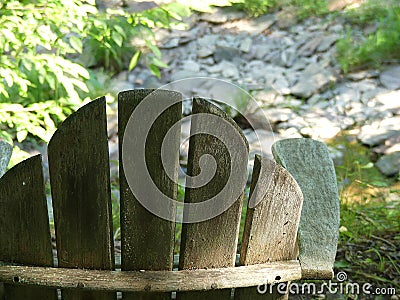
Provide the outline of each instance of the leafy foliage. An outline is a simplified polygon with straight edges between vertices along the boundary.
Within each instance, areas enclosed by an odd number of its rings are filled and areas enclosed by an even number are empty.
[[[21,142],[27,138],[29,134],[47,142],[58,123],[81,105],[83,100],[96,97],[101,88],[96,77],[89,67],[101,67],[115,72],[128,67],[133,69],[141,56],[154,75],[160,76],[159,68],[166,67],[161,58],[161,53],[155,45],[154,36],[151,29],[155,27],[168,27],[178,23],[182,15],[188,14],[188,9],[182,5],[174,3],[169,5],[138,13],[130,14],[120,11],[109,11],[105,13],[99,13],[93,0],[38,0],[33,2],[22,0],[13,0],[9,1],[0,1],[0,77],[0,137],[9,141],[16,139]]]
[[[370,34],[357,34],[349,26],[346,36],[339,41],[337,45],[339,56],[338,60],[341,64],[344,71],[347,72],[351,69],[361,66],[367,67],[370,66],[376,67],[385,62],[394,59],[400,59],[400,3],[393,1],[374,1],[370,0],[359,8],[352,10],[347,13],[347,18],[350,24],[354,26],[359,26],[358,31],[364,28],[374,28]]]

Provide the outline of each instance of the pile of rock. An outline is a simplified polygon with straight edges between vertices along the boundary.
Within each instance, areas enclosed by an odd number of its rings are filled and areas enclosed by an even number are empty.
[[[267,15],[254,19],[246,19],[242,13],[233,11],[219,9],[215,13],[192,17],[188,22],[189,29],[184,31],[170,30],[160,30],[157,35],[165,62],[169,64],[169,68],[163,70],[161,80],[156,78],[144,67],[139,66],[130,73],[120,74],[111,86],[115,87],[116,91],[134,88],[157,88],[167,83],[181,79],[200,76],[223,79],[240,86],[250,92],[257,101],[258,108],[248,107],[245,117],[257,120],[259,114],[266,114],[276,137],[310,137],[325,141],[334,137],[344,130],[353,129],[359,130],[358,139],[364,144],[372,147],[381,156],[376,165],[386,175],[396,175],[400,170],[400,65],[382,66],[382,70],[365,70],[344,76],[336,59],[336,43],[344,33],[344,21],[339,18],[312,18],[299,22],[287,12]],[[208,90],[201,91],[192,91],[204,96]],[[272,133],[265,133],[266,139],[270,139]],[[251,131],[246,131],[250,140]]]

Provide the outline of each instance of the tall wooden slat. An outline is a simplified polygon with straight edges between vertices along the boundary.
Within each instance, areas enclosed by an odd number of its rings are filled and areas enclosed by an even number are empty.
[[[103,97],[84,106],[65,120],[52,137],[48,147],[49,166],[56,235],[58,263],[60,267],[99,269],[110,270],[114,268],[114,251],[113,246],[109,167],[105,98]],[[116,293],[110,292],[85,292],[77,290],[65,290],[61,292],[64,299],[116,299]]]
[[[216,136],[227,135],[221,125],[224,119],[232,124],[236,129],[246,149],[244,155],[240,157],[240,151],[234,151],[230,154],[224,143],[215,136],[204,134],[197,134],[190,137],[187,174],[191,176],[199,175],[200,171],[199,158],[206,154],[211,155],[216,161],[217,169],[213,178],[206,184],[197,188],[186,188],[185,197],[185,203],[197,203],[205,201],[213,197],[221,191],[231,176],[240,176],[242,172],[246,177],[248,145],[240,129],[228,115],[212,104],[202,99],[193,99],[193,114],[203,113],[217,116],[221,119],[211,119],[206,122],[197,121],[192,118],[191,129],[192,134],[200,129],[205,132],[221,130]],[[182,227],[182,234],[179,269],[230,267],[234,266],[241,213],[243,192],[240,196],[229,194],[229,190],[223,201],[232,201],[233,205],[221,214],[211,219],[196,223],[184,223]],[[177,293],[177,299],[231,299],[231,289],[223,289],[206,292],[193,292]],[[235,161],[240,161],[241,167],[231,173],[231,165]],[[241,188],[245,189],[245,179]]]
[[[41,161],[41,156],[37,155],[26,160],[16,165],[0,178],[0,261],[11,263],[17,263],[34,266],[53,266],[53,263],[47,207]],[[47,288],[31,287],[17,287],[5,284],[5,299],[21,300],[30,299],[56,299],[56,290]]]
[[[0,177],[4,174],[8,165],[12,152],[12,145],[4,141],[0,140]]]
[[[148,211],[134,196],[128,184],[123,164],[122,152],[125,130],[132,113],[136,108],[154,90],[137,90],[133,91],[127,91],[119,94],[118,113],[120,163],[121,219],[121,241],[122,253],[121,270],[172,270],[173,264],[173,258],[175,223],[161,218]],[[181,119],[182,111],[181,95],[175,92],[165,91],[157,91],[157,95],[151,100],[158,101],[164,101],[175,103],[164,111],[152,125],[146,140],[146,160],[148,171],[156,185],[162,193],[172,199],[177,199],[177,171],[179,155],[178,151],[172,155],[170,165],[175,168],[173,181],[166,175],[161,158],[161,146],[165,135],[172,126]],[[158,300],[171,298],[171,293],[124,293],[123,299],[145,299]],[[172,142],[179,150],[180,134],[180,129],[178,125],[172,135]],[[173,205],[169,208],[170,220],[175,218],[176,209]],[[132,149],[132,154],[135,155],[135,149]],[[147,189],[146,185],[140,188]],[[149,114],[142,116],[148,118]],[[137,145],[138,148],[144,145]]]
[[[287,139],[276,142],[273,146],[272,151],[275,159],[292,174],[300,186],[304,196],[304,203],[299,226],[299,259],[302,266],[302,278],[310,278],[331,279],[333,276],[333,266],[335,259],[339,234],[340,212],[340,204],[338,194],[338,190],[334,165],[327,147],[324,143],[311,139]]]
[[[256,155],[254,165],[250,196],[250,200],[248,206],[241,248],[240,265],[248,265],[287,260],[296,259],[297,255],[296,238],[300,218],[303,199],[302,193],[300,188],[292,176],[283,168],[270,159],[264,158]],[[275,288],[271,289],[272,293],[269,292],[269,285],[268,292],[264,294],[258,292],[256,287],[244,288],[235,289],[235,300],[270,299],[285,299],[286,295],[280,295]]]

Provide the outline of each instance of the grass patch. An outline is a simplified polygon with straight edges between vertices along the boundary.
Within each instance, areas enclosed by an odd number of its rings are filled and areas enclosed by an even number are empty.
[[[349,24],[346,35],[337,43],[338,59],[342,66],[343,71],[346,72],[356,68],[379,67],[380,64],[400,59],[400,3],[395,1],[377,1],[369,0],[358,8],[350,10],[345,13],[345,17]],[[365,34],[355,33],[362,32],[368,27],[372,33]]]
[[[362,283],[368,282],[376,286],[390,286],[400,288],[400,270],[398,263],[400,256],[398,249],[400,249],[400,238],[397,234],[400,230],[400,182],[395,178],[388,178],[381,174],[371,160],[371,150],[359,144],[356,139],[348,136],[342,136],[330,143],[334,147],[341,144],[346,149],[343,166],[336,167],[337,176],[340,189],[341,211],[341,226],[337,257],[335,262],[336,272],[345,271],[351,281]]]

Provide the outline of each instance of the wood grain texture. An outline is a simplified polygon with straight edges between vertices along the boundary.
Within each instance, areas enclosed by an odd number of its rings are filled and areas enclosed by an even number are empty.
[[[338,190],[334,166],[327,147],[324,143],[310,139],[289,139],[276,142],[272,148],[273,154],[276,160],[285,168],[289,171],[296,180],[303,192],[304,200],[299,229],[299,257],[302,268],[302,274],[303,278],[308,278],[331,279],[333,275],[333,264],[335,260],[339,232],[340,212],[340,207],[338,195]]]
[[[122,160],[122,145],[127,124],[134,110],[147,96],[155,90],[135,90],[120,93],[118,101],[120,168],[121,226],[122,259],[121,266],[122,270],[172,270],[173,262],[175,223],[161,218],[148,211],[134,196],[127,181]],[[172,199],[177,199],[177,171],[179,155],[178,151],[171,158],[170,162],[176,170],[174,172],[174,182],[167,176],[161,160],[161,146],[165,135],[172,125],[181,120],[182,110],[181,94],[175,92],[165,91],[157,91],[157,97],[165,97],[171,101],[180,101],[171,106],[161,114],[152,127],[147,137],[146,146],[146,161],[149,173],[160,191]],[[135,293],[133,294],[124,294],[124,299],[153,299],[157,300],[170,299],[170,293],[151,294]],[[180,136],[180,130],[178,126],[172,135],[174,143],[179,150]],[[170,206],[169,211],[171,218],[175,219],[176,207]],[[144,145],[137,145],[138,148]],[[135,153],[134,148],[131,153]],[[146,189],[146,185],[141,188]]]
[[[237,287],[252,286],[272,281],[281,282],[298,279],[302,276],[299,261],[285,261],[264,264],[237,267],[206,269],[171,271],[113,271],[80,269],[15,266],[0,266],[0,280],[10,284],[46,286],[56,288],[94,290],[107,290],[129,292],[143,291],[150,296],[162,292],[202,290],[203,296],[208,294],[204,291]],[[203,299],[208,299],[206,295]]]
[[[242,241],[240,261],[240,265],[249,265],[277,261],[283,261],[297,259],[297,249],[296,240],[303,200],[303,196],[300,188],[290,173],[270,159],[264,158],[256,155],[254,164],[250,195]],[[235,290],[235,300],[254,299],[285,299],[287,295],[280,295],[275,288],[272,294],[262,294],[258,293],[256,287],[239,289]]]
[[[0,178],[0,261],[35,266],[52,267],[53,263],[47,207],[42,169],[41,156],[37,155],[26,160],[16,165]],[[5,299],[56,299],[56,291],[48,288],[28,287],[16,287],[5,284]]]
[[[8,165],[9,161],[11,157],[12,151],[12,145],[4,141],[0,140],[0,178],[4,174]]]
[[[58,263],[59,267],[98,269],[110,270],[114,269],[114,249],[113,245],[110,188],[110,177],[106,117],[105,98],[103,97],[89,103],[67,118],[57,130],[49,143],[48,152],[50,179],[55,223]],[[62,292],[64,299],[116,299],[116,293],[96,293],[67,290]]]
[[[237,199],[235,195],[226,194],[224,201],[233,201],[232,205],[221,214],[209,220],[197,223],[183,223],[182,228],[179,269],[234,267],[242,203],[243,192]],[[197,203],[208,200],[220,192],[227,183],[229,176],[236,176],[247,172],[247,151],[244,157],[230,157],[229,151],[221,141],[212,135],[202,134],[195,134],[189,139],[188,176],[198,175],[201,171],[199,163],[200,157],[208,153],[215,159],[217,167],[214,177],[206,184],[198,188],[185,188],[185,203]],[[247,142],[240,129],[233,120],[213,104],[202,99],[193,99],[193,114],[203,113],[217,116],[231,123],[236,129],[248,150]],[[230,299],[231,289],[202,293],[177,293],[177,300],[192,299]],[[212,128],[219,128],[221,121],[197,122],[192,118],[191,133],[201,128],[204,132],[208,132]],[[241,159],[241,169],[231,171],[232,159]],[[219,135],[225,135],[227,132],[220,132]],[[183,218],[185,219],[185,210]]]

